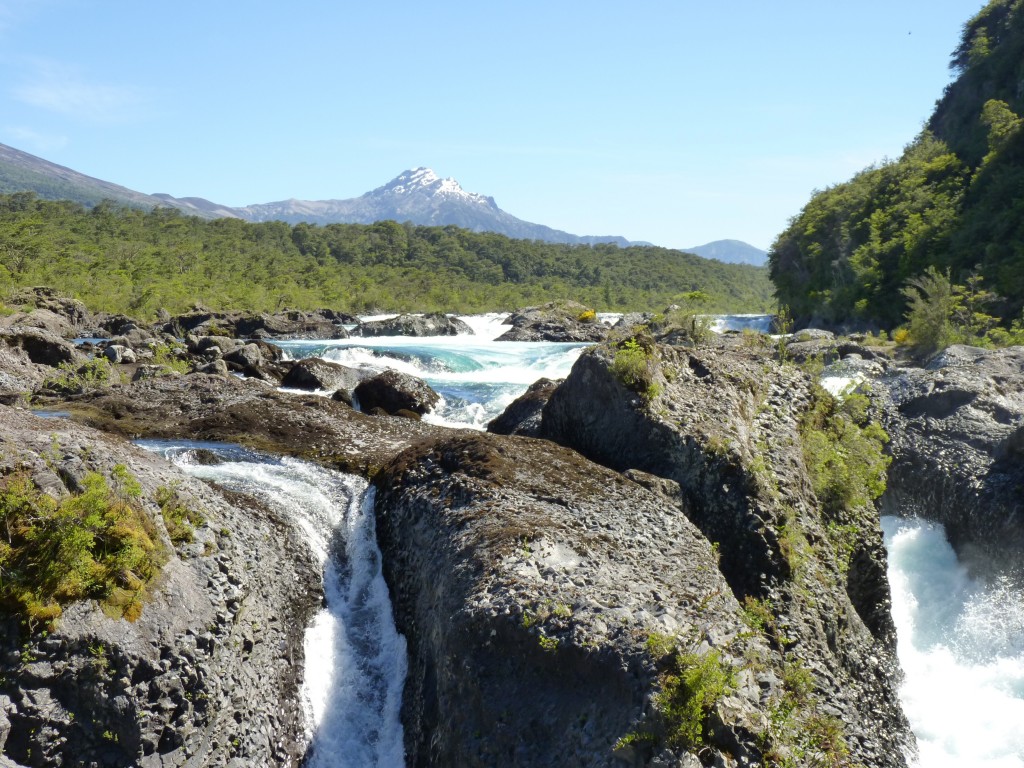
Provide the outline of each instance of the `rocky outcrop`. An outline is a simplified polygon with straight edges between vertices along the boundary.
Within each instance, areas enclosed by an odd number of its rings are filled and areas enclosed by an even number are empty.
[[[186,376],[143,378],[129,385],[117,385],[67,400],[55,401],[54,406],[99,429],[130,437],[179,438],[233,442],[269,452],[309,459],[330,467],[366,476],[371,475],[400,451],[419,439],[452,432],[437,426],[401,419],[373,417],[353,410],[350,406],[319,395],[281,392],[259,380],[192,374]]]
[[[774,672],[743,661],[768,657],[765,641],[747,630],[739,606],[716,568],[712,548],[681,511],[664,498],[563,448],[546,443],[473,433],[419,444],[402,454],[375,479],[378,534],[398,628],[408,638],[410,667],[402,704],[408,766],[701,765],[695,754],[716,765],[760,764],[759,734],[767,736],[769,724],[760,702],[782,689]],[[675,642],[698,658],[717,658],[735,673],[735,685],[710,705],[704,745],[668,744],[672,726],[657,714],[655,703],[669,650]]]
[[[453,336],[461,334],[473,334],[472,328],[466,323],[458,318],[441,313],[429,313],[424,315],[401,314],[392,318],[362,322],[354,331],[355,335],[366,337],[393,336]]]
[[[341,389],[351,392],[359,383],[362,377],[357,370],[340,364],[318,358],[307,358],[295,362],[281,381],[283,387],[314,391],[318,390],[332,392]]]
[[[388,414],[396,414],[401,411],[407,411],[420,415],[427,413],[440,401],[440,395],[421,379],[393,370],[387,370],[383,372],[363,380],[354,388],[353,397],[363,411],[370,412],[380,408]]]
[[[245,496],[227,495],[184,475],[168,463],[129,444],[61,419],[45,421],[27,412],[0,406],[0,484],[14,471],[28,474],[37,486],[58,497],[77,489],[86,471],[108,474],[116,464],[124,465],[141,486],[141,502],[167,554],[159,576],[149,587],[136,621],[110,617],[90,600],[67,605],[52,632],[33,631],[12,619],[0,620],[0,707],[9,726],[3,748],[7,766],[81,765],[156,768],[175,766],[299,766],[308,744],[299,693],[303,656],[303,630],[322,601],[319,567],[288,523]],[[157,500],[160,489],[173,488],[179,502],[202,515],[191,543],[170,543]]]
[[[845,552],[812,492],[800,445],[799,422],[811,405],[811,381],[794,366],[780,366],[762,351],[735,346],[688,350],[660,345],[647,347],[648,366],[642,395],[622,384],[624,373],[615,374],[616,347],[609,345],[586,351],[543,409],[542,433],[615,470],[638,470],[679,483],[686,514],[719,549],[721,570],[738,599],[763,601],[772,608],[774,622],[793,643],[782,641],[772,646],[776,664],[797,660],[814,670],[817,689],[829,711],[842,721],[854,761],[873,766],[905,765],[901,750],[913,741],[896,695],[895,631],[888,613],[889,599],[884,553],[876,510],[863,507],[855,520],[841,521],[857,530]]]
[[[893,456],[888,489],[882,507],[891,514],[922,516],[943,523],[950,542],[973,567],[1017,570],[1024,547],[1024,464],[1021,447],[1024,430],[1024,347],[991,350],[955,345],[936,356],[923,368],[905,368],[875,382],[886,403],[885,424],[891,438],[890,450]]]
[[[91,324],[92,317],[83,302],[63,295],[54,289],[46,287],[27,287],[18,289],[9,294],[6,301],[11,307],[20,307],[21,311],[0,322],[7,325],[18,324],[41,328],[64,338],[76,338]]]
[[[22,348],[8,346],[0,343],[0,404],[13,405],[26,399],[42,382],[45,376],[41,367],[33,363],[26,352]]]
[[[544,406],[561,381],[553,381],[544,377],[529,386],[526,392],[511,403],[503,413],[487,424],[487,431],[496,434],[541,437],[541,419]]]
[[[509,317],[506,323],[512,325],[511,329],[498,337],[497,341],[600,342],[608,336],[609,328],[597,319],[593,312],[583,305],[575,302],[553,302],[540,306],[518,310]]]
[[[73,364],[85,362],[85,356],[76,349],[74,345],[56,334],[39,328],[15,325],[0,329],[0,342],[8,346],[22,349],[33,363],[54,367],[64,364]]]
[[[311,312],[292,310],[271,314],[264,313],[218,312],[201,309],[176,316],[159,326],[159,330],[179,337],[189,333],[196,335],[221,335],[240,338],[342,339],[349,336],[343,325],[350,321],[357,322],[356,318],[329,310],[318,310]]]

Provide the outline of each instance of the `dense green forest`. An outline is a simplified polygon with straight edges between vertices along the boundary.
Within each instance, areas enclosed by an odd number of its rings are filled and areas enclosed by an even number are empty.
[[[102,203],[90,209],[69,201],[43,201],[28,193],[0,196],[0,294],[18,285],[48,285],[83,299],[91,308],[152,318],[160,307],[175,313],[198,302],[212,308],[254,310],[329,307],[351,312],[435,310],[469,312],[507,309],[557,299],[573,299],[603,310],[661,309],[684,293],[699,290],[708,295],[707,311],[762,311],[773,305],[767,269],[709,261],[694,255],[657,247],[573,246],[512,239],[492,233],[475,233],[452,226],[429,227],[385,221],[372,224],[291,225],[281,222],[249,223],[235,219],[203,220],[163,208],[147,211]]]
[[[1020,130],[1024,108],[1024,0],[993,0],[965,25],[960,43],[950,64],[957,77],[946,89],[924,130],[908,145],[900,159],[866,169],[849,181],[817,193],[773,245],[769,254],[770,271],[780,303],[788,306],[799,322],[862,323],[890,328],[900,324],[908,303],[903,287],[931,266],[957,283],[965,284],[978,275],[982,286],[997,295],[987,310],[1007,321],[1019,317],[1024,303],[1024,131]]]

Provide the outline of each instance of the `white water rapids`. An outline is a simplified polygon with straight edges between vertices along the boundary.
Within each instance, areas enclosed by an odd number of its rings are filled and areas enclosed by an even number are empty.
[[[404,640],[396,633],[376,547],[371,501],[362,501],[365,485],[362,481],[291,460],[273,461],[234,460],[212,467],[184,464],[188,472],[257,495],[293,516],[324,563],[328,607],[308,630],[306,683],[312,750],[311,766],[402,766],[403,760],[399,710],[406,665]],[[918,521],[884,518],[900,661],[906,673],[900,696],[920,745],[919,768],[1024,768],[1024,594],[1004,579],[986,585],[971,580],[946,542],[941,527]],[[419,338],[355,338],[335,342],[285,341],[280,344],[292,358],[315,356],[357,367],[394,368],[425,379],[444,397],[444,403],[429,419],[437,423],[482,428],[539,377],[564,378],[585,345],[497,342],[503,316],[462,317],[474,327],[474,336]],[[716,327],[768,329],[766,318],[722,319]],[[857,380],[837,371],[830,382],[838,392]]]
[[[902,704],[918,739],[920,768],[1024,768],[1024,594],[1003,577],[987,582],[973,580],[950,547],[940,524],[886,517],[882,519],[889,559],[889,573],[899,645],[898,654],[906,677],[901,689]]]
[[[395,629],[388,590],[381,572],[381,555],[376,541],[373,497],[364,480],[289,458],[273,459],[218,444],[152,442],[143,445],[160,451],[192,475],[258,498],[302,529],[311,549],[323,565],[326,607],[319,611],[305,635],[304,705],[312,753],[305,764],[309,768],[396,768],[404,765],[403,733],[399,715],[407,664],[405,640]],[[206,447],[228,459],[218,465],[201,465],[191,461],[195,447]]]

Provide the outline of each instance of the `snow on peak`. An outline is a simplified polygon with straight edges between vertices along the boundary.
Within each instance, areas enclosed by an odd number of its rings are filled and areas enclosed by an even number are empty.
[[[454,178],[450,177],[442,179],[432,170],[426,167],[418,167],[404,172],[380,190],[395,195],[405,195],[424,192],[432,196],[440,196],[465,198],[476,202],[481,196],[466,192]]]

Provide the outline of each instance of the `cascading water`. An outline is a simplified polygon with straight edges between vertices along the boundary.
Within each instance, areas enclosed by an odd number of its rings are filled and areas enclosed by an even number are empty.
[[[376,541],[372,491],[361,478],[342,474],[290,458],[270,459],[227,445],[146,441],[143,446],[161,452],[192,475],[257,497],[301,528],[314,554],[323,564],[326,607],[319,612],[306,634],[304,694],[311,745],[309,768],[393,768],[405,765],[400,709],[407,662],[405,641],[395,628],[387,586],[381,572],[381,556]],[[225,460],[213,465],[194,463],[194,448],[210,448]]]
[[[919,743],[921,768],[1024,768],[1024,594],[1004,576],[985,583],[971,579],[946,540],[942,526],[924,521],[887,517],[882,519],[889,559],[889,578],[892,590],[893,614],[899,637],[898,655],[906,677],[901,689],[903,705]]]
[[[328,609],[319,615],[307,635],[307,695],[313,744],[311,765],[402,765],[402,736],[399,711],[405,668],[404,640],[395,632],[375,545],[370,501],[360,501],[366,485],[359,480],[290,460],[260,463],[253,457],[228,456],[230,462],[210,467],[190,466],[179,448],[175,453],[191,473],[258,495],[293,515],[324,562]],[[921,768],[975,767],[984,768],[1024,768],[1024,594],[1006,579],[985,585],[971,580],[946,542],[941,527],[924,522],[884,518],[900,660],[906,675],[901,692],[904,706],[919,741]],[[504,315],[465,317],[476,334],[456,337],[351,339],[337,342],[284,341],[279,343],[292,358],[316,356],[354,366],[398,369],[425,379],[445,397],[445,404],[430,420],[455,426],[480,428],[539,377],[565,377],[585,345],[496,342]],[[768,330],[769,316],[723,317],[715,328]],[[838,393],[857,381],[858,373],[833,368],[828,382]]]
[[[277,341],[287,355],[295,359],[317,357],[351,367],[374,370],[393,369],[423,379],[442,396],[442,401],[423,420],[446,426],[482,429],[539,378],[565,378],[586,344],[535,342],[499,342],[494,339],[510,328],[502,323],[504,314],[461,317],[475,330],[473,335],[426,337],[389,337],[355,338],[336,341]]]

